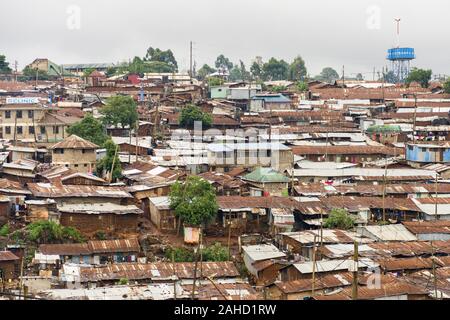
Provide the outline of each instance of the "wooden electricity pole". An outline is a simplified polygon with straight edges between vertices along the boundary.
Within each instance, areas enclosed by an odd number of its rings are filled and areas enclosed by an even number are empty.
[[[315,281],[316,275],[315,277],[316,269],[316,241],[317,235],[314,235],[313,246],[313,264],[312,269],[313,267],[312,274],[312,296],[314,296],[315,292]]]
[[[354,242],[354,252],[353,259],[354,263],[353,270],[353,274],[352,293],[352,300],[356,300],[358,297],[358,259],[359,261],[358,254],[358,244],[356,240]]]

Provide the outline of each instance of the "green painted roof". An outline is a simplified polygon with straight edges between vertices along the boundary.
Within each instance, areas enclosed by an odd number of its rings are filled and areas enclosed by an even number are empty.
[[[276,171],[271,168],[264,168],[260,167],[243,177],[244,180],[263,183],[284,183],[289,182],[289,178],[288,178],[282,174]]]

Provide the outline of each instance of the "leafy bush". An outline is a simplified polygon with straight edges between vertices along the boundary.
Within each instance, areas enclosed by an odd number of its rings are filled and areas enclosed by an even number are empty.
[[[355,222],[353,218],[348,214],[347,210],[343,209],[338,209],[336,208],[331,211],[328,217],[324,222],[324,227],[327,228],[332,228],[346,230],[353,228]]]
[[[126,278],[121,278],[118,283],[118,285],[127,285],[129,282],[130,281]]]
[[[10,229],[8,224],[3,225],[0,229],[0,235],[1,237],[5,237],[10,233]]]
[[[177,182],[171,186],[171,188],[169,196],[172,210],[173,209],[177,217],[181,217],[186,224],[192,226],[200,226],[211,220],[216,216],[218,209],[215,190],[210,183],[197,176],[189,176],[184,183]]]
[[[107,238],[107,234],[106,236],[105,232],[101,231],[99,231],[95,233],[95,238],[99,240],[106,240]]]
[[[194,105],[187,105],[182,109],[179,121],[180,126],[184,128],[194,128],[195,121],[202,122],[203,128],[209,128],[212,123],[212,118],[210,114],[204,112],[198,107]]]
[[[194,253],[193,251],[186,248],[178,247],[174,247],[176,248],[168,248],[166,251],[166,258],[170,260],[170,261],[174,260],[174,262],[193,262],[195,257],[194,258]]]
[[[202,261],[206,262],[207,261],[215,262],[224,261],[229,261],[228,252],[228,248],[224,247],[219,243],[215,243],[215,244],[205,248],[202,251]],[[178,262],[195,262],[195,252],[191,249],[180,247],[171,247],[166,250],[165,255],[168,260]]]
[[[38,243],[50,243],[73,242],[77,243],[85,241],[83,237],[76,228],[68,227],[64,227],[55,223],[55,222],[41,220],[30,224],[26,228],[26,237],[28,241]]]
[[[229,259],[229,255],[228,248],[224,247],[219,243],[215,243],[214,245],[208,247],[203,250],[203,260],[206,261],[212,261],[216,262],[223,261],[228,261]]]

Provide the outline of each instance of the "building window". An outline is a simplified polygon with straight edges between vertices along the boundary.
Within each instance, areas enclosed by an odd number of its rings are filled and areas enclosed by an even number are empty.
[[[5,112],[5,118],[11,118],[11,111],[7,110]]]
[[[87,167],[88,165],[89,164],[84,164],[84,167]]]
[[[53,133],[55,134],[59,134],[59,126],[53,126]]]
[[[54,153],[55,152],[57,154],[64,154],[64,149],[55,149]]]
[[[10,126],[6,126],[5,129],[5,134],[11,134],[11,127]]]
[[[85,154],[86,152],[86,150],[84,149],[82,149],[82,153]]]
[[[46,129],[45,126],[41,126],[40,128],[40,132],[41,134],[45,134],[46,133]]]
[[[17,126],[17,134],[19,135],[23,134],[23,130],[22,126]]]
[[[35,132],[35,127],[34,126],[30,126],[29,129],[29,134],[34,134]]]
[[[22,118],[22,111],[20,110],[18,111],[16,111],[16,118],[20,118],[18,119]]]
[[[75,164],[74,167],[78,168],[78,164]]]
[[[28,118],[32,119],[34,116],[34,111],[33,110],[29,110],[28,113]]]

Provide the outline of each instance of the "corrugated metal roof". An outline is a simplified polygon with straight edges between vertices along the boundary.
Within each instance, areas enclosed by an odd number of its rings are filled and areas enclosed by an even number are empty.
[[[50,147],[50,149],[97,149],[101,148],[97,145],[89,141],[75,135],[71,135],[63,140],[63,141],[57,143]]]
[[[0,251],[0,261],[12,261],[19,260],[19,257],[18,257],[13,253],[10,251]]]

